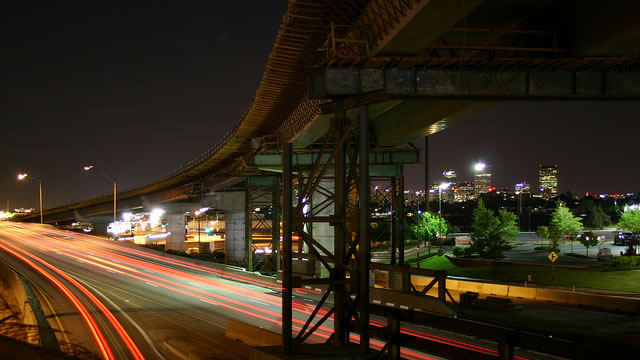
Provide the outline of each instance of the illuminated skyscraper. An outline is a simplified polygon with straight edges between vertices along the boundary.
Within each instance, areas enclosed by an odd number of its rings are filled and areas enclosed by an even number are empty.
[[[447,182],[452,183],[452,184],[457,182],[457,175],[455,170],[451,169],[443,171],[443,173],[444,181]]]
[[[483,163],[479,163],[474,166],[475,173],[474,176],[474,194],[477,198],[481,194],[489,192],[488,191],[491,187],[491,174],[489,171],[489,166]]]
[[[465,182],[458,183],[456,188],[454,189],[455,193],[454,198],[455,201],[460,202],[472,199],[474,194],[474,187],[472,182],[469,182],[465,181]]]
[[[531,190],[530,183],[529,185],[526,181],[522,181],[522,182],[515,184],[515,193],[517,194],[521,193],[526,194],[531,192]]]
[[[449,183],[452,185],[447,189],[442,191],[442,200],[447,202],[455,200],[454,194],[457,183],[457,175],[454,169],[444,170],[443,173],[444,183]]]
[[[558,192],[558,182],[557,178],[558,170],[558,165],[548,166],[539,165],[539,187],[543,198],[548,199],[557,196]]]

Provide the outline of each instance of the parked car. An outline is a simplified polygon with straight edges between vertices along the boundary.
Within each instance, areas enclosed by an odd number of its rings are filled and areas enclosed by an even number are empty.
[[[640,234],[628,232],[620,232],[614,236],[614,239],[613,244],[615,245],[619,245],[626,246],[630,244],[637,244],[640,239]]]

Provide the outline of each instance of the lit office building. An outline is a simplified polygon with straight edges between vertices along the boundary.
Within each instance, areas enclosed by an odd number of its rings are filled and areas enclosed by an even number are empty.
[[[474,186],[472,182],[464,182],[458,183],[455,189],[454,197],[454,201],[459,202],[468,200],[473,199],[474,191]]]
[[[474,166],[475,173],[474,176],[474,194],[477,198],[481,194],[488,192],[491,187],[491,174],[487,165],[483,163],[479,163]]]
[[[558,165],[548,166],[539,165],[539,187],[543,198],[548,199],[557,196],[558,192],[558,182],[557,178],[558,170]]]
[[[521,193],[526,194],[531,192],[531,190],[530,183],[529,185],[526,181],[522,181],[522,182],[515,184],[515,193],[517,194]]]
[[[457,183],[457,175],[455,170],[451,169],[443,171],[443,173],[444,181],[449,183],[453,184]]]

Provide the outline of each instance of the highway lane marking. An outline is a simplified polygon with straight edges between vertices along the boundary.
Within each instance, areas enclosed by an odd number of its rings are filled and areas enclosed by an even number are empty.
[[[145,283],[151,286],[158,287],[160,286],[157,285],[152,283],[146,282]]]
[[[372,300],[373,303],[377,304],[381,304],[381,301],[377,300]]]
[[[261,304],[267,306],[269,306],[269,304],[256,300],[252,299],[247,299],[250,301]]]
[[[212,302],[201,298],[199,300],[210,304],[216,306],[218,306],[218,304]]]
[[[396,305],[394,303],[386,302],[386,305],[389,306],[393,307]]]
[[[217,323],[196,316],[180,310],[171,306],[159,302],[151,299],[114,286],[99,280],[93,279],[77,273],[70,271],[64,271],[70,274],[74,274],[74,276],[80,278],[84,278],[112,289],[129,295],[160,306],[178,313],[192,318],[218,327],[226,331],[226,326],[221,325]],[[175,321],[168,318],[164,317],[159,314],[156,314],[157,316],[162,317],[184,328],[186,328],[185,326]],[[123,298],[112,293],[112,295],[120,299],[124,299]],[[125,299],[128,303],[130,301]]]
[[[196,283],[190,282],[187,283],[195,286],[202,287],[204,286]]]
[[[86,262],[76,259],[77,262],[81,263],[85,263]]]
[[[409,309],[409,307],[404,305],[402,305],[398,306],[402,309],[407,310]]]
[[[76,278],[76,280],[82,283],[104,299],[119,312],[119,314],[125,317],[139,332],[143,337],[148,344],[160,359],[166,359],[158,350],[153,342],[141,326],[130,317],[123,309],[119,307],[110,299],[99,291],[94,287],[85,282],[80,279]]]
[[[104,270],[107,272],[115,274],[115,272],[110,270]]]

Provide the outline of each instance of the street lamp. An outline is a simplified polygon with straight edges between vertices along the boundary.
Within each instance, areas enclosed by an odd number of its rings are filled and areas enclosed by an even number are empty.
[[[43,224],[43,213],[42,188],[42,184],[41,180],[31,176],[29,177],[28,178],[29,174],[23,173],[17,176],[18,180],[23,180],[26,178],[33,179],[34,181],[38,181],[39,185],[39,194],[40,214],[40,223]]]
[[[442,190],[447,190],[451,184],[452,183],[440,183],[440,186],[438,186],[438,233],[440,236],[440,252],[442,249]]]
[[[439,190],[439,209],[438,213],[439,217],[439,246],[440,252],[442,249],[442,190],[445,190],[449,188],[451,184],[446,182],[440,184],[438,188]]]
[[[84,166],[84,170],[87,171],[94,169],[99,172],[99,173],[109,181],[113,183],[113,222],[116,223],[117,219],[117,183],[116,179],[109,176],[103,172],[99,169],[95,169],[96,168],[92,165],[87,165],[89,166]]]

